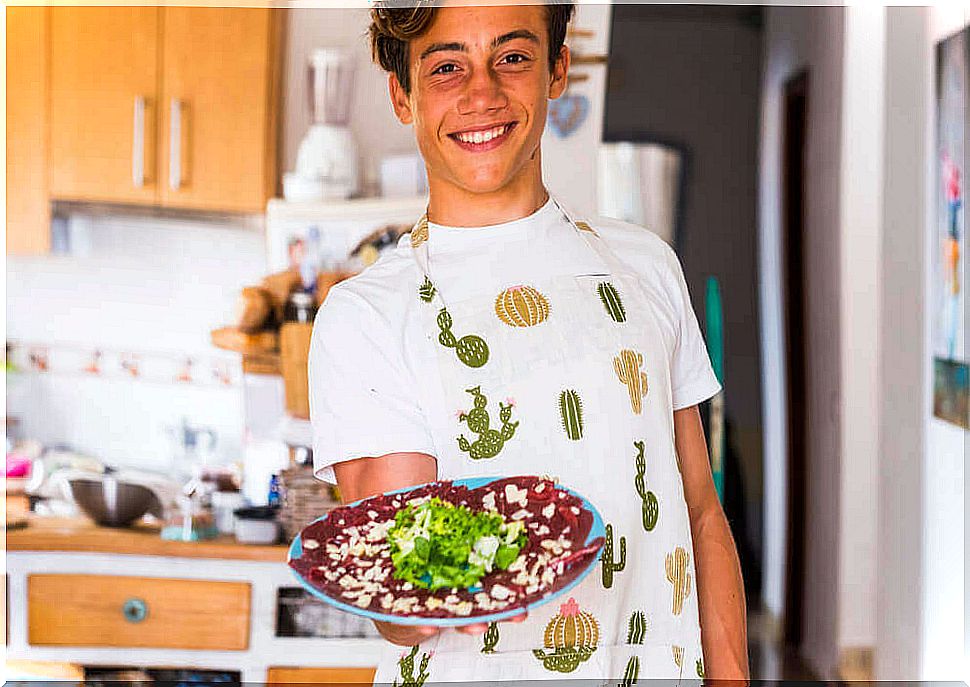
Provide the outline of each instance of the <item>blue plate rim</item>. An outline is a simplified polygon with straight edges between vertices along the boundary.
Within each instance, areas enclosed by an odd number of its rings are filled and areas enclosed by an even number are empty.
[[[459,627],[468,625],[495,622],[508,619],[547,604],[569,592],[587,577],[593,570],[605,543],[605,524],[598,510],[586,497],[569,487],[557,483],[556,487],[580,499],[584,507],[592,513],[593,521],[585,545],[598,537],[603,537],[604,541],[585,569],[564,587],[530,603],[524,609],[517,608],[481,616],[440,618],[405,617],[372,611],[340,601],[322,592],[302,577],[288,562],[303,555],[301,533],[308,527],[327,518],[330,514],[325,514],[304,526],[288,547],[287,564],[303,589],[315,597],[343,611],[375,621],[407,626]],[[454,485],[475,489],[495,482],[513,478],[504,476],[491,477],[475,477],[429,482],[382,493],[388,495],[407,493],[435,483],[450,482]],[[367,497],[345,505],[345,507],[354,507],[372,497]]]

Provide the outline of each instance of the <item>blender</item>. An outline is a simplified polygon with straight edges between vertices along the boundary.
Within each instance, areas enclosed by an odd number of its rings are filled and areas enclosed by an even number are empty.
[[[355,61],[351,51],[335,48],[321,48],[313,50],[308,63],[308,94],[312,123],[299,148],[294,172],[284,175],[284,195],[287,200],[305,200],[346,199],[356,194],[358,187],[358,151],[348,124],[353,89]]]

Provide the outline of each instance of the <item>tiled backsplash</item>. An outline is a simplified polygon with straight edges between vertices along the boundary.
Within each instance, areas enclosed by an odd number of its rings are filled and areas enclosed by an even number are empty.
[[[31,258],[7,257],[7,340],[37,344],[218,358],[223,357],[233,366],[239,366],[238,356],[215,349],[209,344],[209,330],[230,323],[240,287],[258,281],[265,273],[264,234],[249,220],[234,222],[75,214],[68,221],[74,255]],[[218,457],[229,461],[241,458],[244,418],[243,385],[188,385],[106,375],[92,376],[54,372],[47,373],[25,372],[7,376],[7,414],[19,417],[21,435],[49,443],[64,442],[114,464],[166,469],[172,459],[165,428],[185,418],[194,424],[213,428],[219,434]]]

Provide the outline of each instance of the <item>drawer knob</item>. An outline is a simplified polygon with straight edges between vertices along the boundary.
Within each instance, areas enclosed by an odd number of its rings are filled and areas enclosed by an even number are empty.
[[[123,605],[122,610],[125,619],[129,622],[134,623],[138,623],[142,621],[147,617],[148,611],[147,605],[142,599],[136,598],[132,598],[125,601]]]

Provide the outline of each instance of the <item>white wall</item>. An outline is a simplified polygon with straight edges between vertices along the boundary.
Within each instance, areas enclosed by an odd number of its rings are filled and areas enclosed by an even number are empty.
[[[965,533],[963,529],[965,501],[964,480],[968,455],[966,449],[967,433],[932,416],[931,385],[928,381],[924,398],[924,416],[927,422],[927,442],[924,456],[923,559],[922,622],[924,633],[922,638],[920,679],[965,679],[970,672],[966,663],[961,669],[959,658],[965,647],[964,561]],[[926,53],[931,64],[935,64],[935,43],[970,23],[970,4],[965,0],[931,8],[929,15],[929,33],[931,41]],[[925,203],[926,217],[923,234],[926,241],[924,303],[931,304],[931,262],[937,248],[935,241],[938,219],[935,215],[936,204],[930,200]],[[935,197],[934,182],[938,161],[934,152],[936,139],[933,90],[924,101],[928,114],[930,143],[924,165],[924,191],[928,200]],[[926,380],[931,380],[931,354],[924,355]],[[929,320],[927,316],[924,346],[930,352]]]
[[[926,210],[924,166],[913,162],[927,159],[929,115],[925,102],[930,93],[932,68],[928,51],[928,8],[911,7],[887,9],[886,53],[885,180],[882,255],[883,266],[882,300],[881,404],[878,553],[879,574],[874,672],[877,679],[915,679],[919,676],[922,596],[921,552],[923,536],[923,468],[920,457],[925,454],[927,381],[926,371],[924,268],[926,242],[923,228]]]
[[[970,673],[966,635],[966,433],[932,417],[932,355],[930,328],[931,283],[937,221],[934,199],[937,161],[935,123],[935,43],[970,23],[970,2],[927,8],[891,8],[887,10],[886,187],[885,196],[884,262],[882,450],[879,570],[884,571],[879,589],[879,615],[875,669],[877,679],[962,680]]]
[[[262,231],[235,223],[220,223],[111,215],[75,217],[75,226],[86,235],[86,256],[8,257],[6,261],[7,340],[52,346],[75,345],[79,347],[225,359],[238,370],[238,356],[216,350],[209,343],[209,331],[231,321],[240,287],[260,280],[266,267]],[[54,371],[48,374],[24,373],[8,377],[7,412],[20,418],[22,435],[48,442],[66,442],[110,462],[164,470],[171,460],[164,428],[184,417],[197,424],[211,426],[219,433],[219,455],[226,460],[240,459],[244,432],[243,387],[190,386],[110,376],[91,377]]]
[[[542,163],[544,179],[551,193],[562,199],[569,209],[580,215],[592,216],[598,214],[597,184],[596,179],[599,145],[602,140],[607,76],[607,64],[573,66],[572,73],[589,75],[587,80],[570,84],[563,97],[584,96],[589,100],[589,113],[584,123],[568,138],[560,138],[547,123],[542,140]],[[612,8],[609,4],[579,4],[572,23],[575,28],[594,31],[594,36],[587,38],[571,39],[568,44],[575,53],[604,55],[609,52]]]
[[[883,138],[885,35],[885,10],[875,4],[858,4],[845,7],[840,210],[841,310],[841,366],[843,409],[840,464],[839,585],[837,642],[840,648],[873,646],[875,639],[877,560],[877,477],[879,450],[879,414],[873,403],[879,392],[880,301],[883,170]]]
[[[811,420],[808,430],[808,503],[803,636],[805,657],[821,678],[832,676],[838,655],[839,560],[842,387],[841,341],[834,333],[841,331],[840,191],[844,16],[841,8],[772,7],[767,10],[762,90],[760,170],[760,253],[765,455],[765,604],[772,613],[781,615],[784,605],[787,467],[782,263],[782,220],[781,211],[783,89],[785,82],[803,68],[809,69],[808,122],[806,160],[806,272],[809,276],[806,307],[809,380],[807,410]]]

